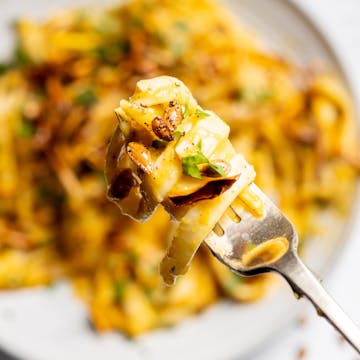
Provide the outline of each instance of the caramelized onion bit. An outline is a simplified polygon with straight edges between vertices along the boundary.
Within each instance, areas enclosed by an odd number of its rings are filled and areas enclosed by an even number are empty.
[[[118,200],[126,198],[129,194],[131,190],[131,188],[137,185],[138,185],[138,183],[136,179],[133,175],[132,170],[128,168],[121,171],[111,183],[108,192],[108,196],[113,199],[117,199]]]
[[[229,178],[211,181],[198,190],[190,194],[186,195],[170,197],[169,198],[175,206],[180,206],[191,205],[199,201],[212,199],[220,195],[230,188],[234,183],[237,180],[238,176]]]
[[[143,144],[135,142],[130,142],[127,146],[127,154],[137,167],[138,167],[143,171],[148,174],[150,174],[152,170],[152,164],[150,152]]]

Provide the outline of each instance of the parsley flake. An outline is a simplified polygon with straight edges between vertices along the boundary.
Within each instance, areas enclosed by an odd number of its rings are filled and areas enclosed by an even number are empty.
[[[242,88],[237,91],[236,96],[239,100],[247,102],[251,104],[256,104],[263,103],[268,101],[273,97],[273,93],[268,89],[243,88]]]
[[[210,114],[198,108],[195,113],[197,115],[195,116],[202,117],[206,117],[210,116]]]
[[[85,107],[89,107],[93,105],[97,100],[97,97],[93,89],[91,88],[87,88],[81,92],[75,97],[75,101],[79,104]]]
[[[179,139],[181,137],[185,135],[185,132],[180,130],[176,130],[174,133],[174,137],[175,139]]]
[[[185,135],[185,131],[182,126],[178,126],[176,131],[174,132],[173,137],[174,135],[175,144],[179,144],[177,143],[181,140],[179,139]]]
[[[0,63],[0,75],[4,74],[10,67],[10,65],[5,63]]]
[[[186,156],[182,159],[182,165],[183,173],[188,176],[198,179],[202,178],[200,169],[199,169],[198,165],[208,164],[211,169],[217,174],[221,176],[225,176],[226,175],[222,167],[216,164],[211,162],[201,151],[202,145],[201,140],[197,146],[197,150],[196,154],[192,155]]]
[[[198,153],[194,155],[187,156],[182,159],[182,167],[184,174],[197,179],[201,179],[201,173],[198,167],[198,165],[204,164],[208,164],[208,160],[199,150]]]
[[[235,274],[232,274],[232,272],[230,277],[229,275],[229,277],[223,285],[224,290],[229,293],[233,292],[239,284],[245,283],[244,282],[244,278]]]
[[[190,28],[189,27],[187,23],[182,21],[179,21],[175,23],[175,27],[180,30],[182,31],[186,31]]]
[[[156,149],[158,149],[165,148],[167,144],[167,142],[163,140],[155,139],[157,140],[152,141],[152,145],[151,146]]]
[[[22,121],[22,122],[18,129],[18,135],[23,138],[30,138],[34,135],[36,131],[34,125],[31,123],[27,121]]]
[[[20,46],[18,46],[15,50],[15,55],[14,64],[19,67],[22,68],[27,66],[31,64],[32,62],[29,56],[26,52],[25,49]]]
[[[114,297],[116,302],[119,302],[123,296],[125,291],[126,285],[126,281],[122,280],[119,280],[115,282],[114,287]]]
[[[214,163],[209,162],[209,167],[216,173],[222,176],[223,177],[227,176],[226,175],[222,167],[221,166]]]
[[[142,27],[143,24],[141,19],[138,17],[133,17],[129,20],[131,21],[131,25],[138,28],[141,27]]]
[[[183,117],[186,118],[189,114],[189,109],[188,104],[185,104],[184,106]]]

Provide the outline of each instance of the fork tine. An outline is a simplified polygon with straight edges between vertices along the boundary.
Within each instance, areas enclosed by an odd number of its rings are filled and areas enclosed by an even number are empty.
[[[262,191],[256,185],[251,184],[249,188],[249,193],[263,202],[264,211],[261,217],[254,211],[250,212],[247,205],[238,198],[234,200],[230,207],[227,209],[214,228],[212,233],[204,240],[211,249],[228,267],[245,275],[253,274],[255,269],[264,272],[261,268],[261,263],[257,263],[256,266],[245,266],[242,262],[243,255],[249,249],[275,238],[284,237],[288,240],[290,244],[289,248],[296,249],[297,243],[297,237],[294,229],[292,225],[280,211]]]
[[[325,317],[341,332],[356,351],[360,352],[360,331],[325,291],[317,280],[300,260],[297,254],[297,235],[292,224],[260,189],[251,183],[251,192],[263,200],[265,212],[259,218],[255,212],[250,213],[248,206],[236,200],[231,204],[205,241],[214,255],[231,270],[238,274],[249,276],[270,271],[274,271],[280,274],[285,278],[296,293],[306,296]],[[242,221],[233,221],[234,215]],[[222,229],[221,233],[216,229]]]
[[[240,215],[236,212],[235,208],[231,205],[230,205],[226,212],[228,216],[229,216],[231,220],[237,223],[238,223],[242,220],[241,219]]]

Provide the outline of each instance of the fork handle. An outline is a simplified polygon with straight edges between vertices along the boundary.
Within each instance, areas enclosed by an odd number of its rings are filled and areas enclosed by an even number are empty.
[[[291,257],[280,263],[273,269],[283,275],[294,291],[299,297],[304,296],[309,299],[316,309],[318,314],[326,318],[343,336],[360,355],[360,330],[326,291],[310,270],[305,265],[296,255],[290,255]]]

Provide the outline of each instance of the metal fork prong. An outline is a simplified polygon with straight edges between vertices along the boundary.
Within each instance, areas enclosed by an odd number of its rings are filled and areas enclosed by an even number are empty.
[[[264,201],[265,211],[263,217],[255,217],[242,206],[240,201],[236,200],[221,218],[209,236],[204,240],[216,257],[224,264],[234,272],[245,276],[249,276],[271,271],[278,272],[286,279],[295,292],[308,298],[315,306],[340,332],[353,347],[360,354],[360,331],[322,287],[322,286],[301,261],[297,255],[297,235],[293,226],[290,222],[262,191],[251,183],[251,191],[255,192]],[[273,254],[270,247],[268,254],[265,249],[268,244],[276,245],[276,249],[280,251],[279,256],[274,256],[269,263],[269,256]],[[236,214],[242,221],[234,222],[228,210]],[[249,261],[250,255],[261,261]],[[259,255],[267,255],[262,257]]]
[[[234,222],[239,223],[241,221],[241,217],[234,207],[231,204],[227,210],[227,212],[229,216]]]
[[[239,224],[233,220],[233,216],[231,210],[228,208],[224,213],[220,219],[219,219],[217,224],[225,231],[225,229],[228,229],[231,225],[235,224]]]
[[[231,211],[233,211],[241,220],[238,224],[242,222],[247,221],[248,221],[250,217],[252,221],[256,218],[253,217],[253,215],[246,211],[246,209],[242,206],[240,202],[236,202],[231,205]],[[242,224],[245,225],[245,224],[246,223]]]
[[[219,237],[223,236],[225,232],[222,226],[218,223],[216,223],[213,229],[213,232]]]

